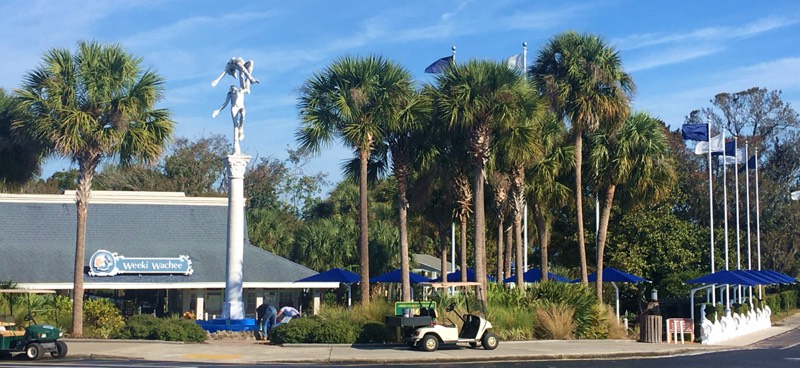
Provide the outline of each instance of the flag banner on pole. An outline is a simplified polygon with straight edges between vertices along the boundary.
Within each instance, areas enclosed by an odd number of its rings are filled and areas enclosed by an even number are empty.
[[[715,156],[723,155],[728,156],[736,156],[736,142],[734,141],[729,141],[731,142],[726,142],[724,146],[724,152],[712,152],[712,155]]]
[[[695,147],[695,154],[705,154],[709,153],[709,146],[711,152],[714,153],[716,152],[721,153],[725,151],[725,145],[723,139],[723,133],[713,137],[707,142],[703,141],[698,142]]]
[[[683,139],[685,140],[704,141],[708,141],[708,124],[684,124],[681,130]]]
[[[800,191],[794,191],[796,192],[791,192],[791,199],[794,200],[800,200]]]
[[[756,156],[752,156],[747,160],[746,164],[742,165],[737,172],[741,173],[746,170],[751,169],[749,170],[755,169],[756,162],[755,157]]]
[[[453,63],[453,56],[444,57],[439,59],[431,64],[425,69],[425,73],[429,73],[436,74],[441,73],[450,67]]]
[[[742,148],[734,149],[734,152],[728,152],[726,143],[726,151],[724,156],[724,162],[726,165],[733,164],[739,164],[744,163],[744,151]]]
[[[507,58],[507,64],[510,69],[523,69],[525,66],[524,56],[523,53],[519,53],[519,54],[511,56]]]

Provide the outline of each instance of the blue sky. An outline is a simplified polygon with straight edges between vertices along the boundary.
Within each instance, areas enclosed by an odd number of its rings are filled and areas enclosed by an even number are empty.
[[[17,89],[25,73],[40,64],[41,56],[54,46],[74,49],[78,40],[118,42],[167,79],[166,97],[160,106],[170,108],[177,123],[176,135],[193,139],[216,133],[232,134],[230,118],[224,113],[212,120],[211,114],[225,99],[226,87],[235,81],[227,76],[215,89],[209,85],[233,55],[256,61],[253,76],[261,81],[246,98],[247,117],[242,151],[253,156],[286,158],[286,147],[296,147],[294,133],[298,127],[297,92],[304,81],[339,57],[347,54],[361,56],[378,53],[406,67],[419,82],[431,82],[432,76],[422,72],[426,66],[440,57],[449,56],[451,46],[457,46],[457,60],[480,59],[502,60],[521,52],[521,42],[528,42],[528,62],[534,59],[539,48],[556,34],[569,30],[599,34],[620,52],[625,69],[633,76],[637,86],[633,109],[647,111],[676,128],[690,111],[707,106],[716,93],[740,91],[754,86],[783,91],[783,99],[796,108],[800,102],[800,1],[632,1],[610,0],[588,1],[524,1],[504,0],[482,1],[237,1],[53,1],[8,0],[0,3],[0,48],[3,58],[0,70],[0,88]],[[352,152],[335,144],[309,163],[308,172],[326,171],[335,182],[341,178],[339,166]],[[43,175],[70,167],[68,160],[48,160]]]

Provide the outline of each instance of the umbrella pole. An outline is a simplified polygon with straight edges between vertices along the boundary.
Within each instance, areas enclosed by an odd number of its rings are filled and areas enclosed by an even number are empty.
[[[616,304],[616,316],[618,322],[620,319],[620,306],[619,295],[619,291],[618,287],[615,282],[611,282],[612,286],[615,288]]]

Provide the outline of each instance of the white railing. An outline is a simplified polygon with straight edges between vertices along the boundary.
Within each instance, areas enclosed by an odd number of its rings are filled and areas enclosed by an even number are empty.
[[[701,308],[701,340],[702,344],[714,344],[771,327],[771,310],[766,304],[763,308],[753,309],[746,313],[732,313],[729,309],[724,317],[718,319],[716,315],[713,322],[709,320],[705,317],[705,308]]]

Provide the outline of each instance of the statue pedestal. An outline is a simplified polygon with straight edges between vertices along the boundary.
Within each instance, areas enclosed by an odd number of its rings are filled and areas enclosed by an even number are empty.
[[[227,235],[227,259],[226,278],[225,301],[223,305],[223,312],[222,319],[231,320],[240,320],[245,318],[243,298],[243,254],[245,219],[244,213],[245,205],[243,189],[243,179],[247,164],[251,160],[250,156],[242,155],[237,153],[226,157],[224,161],[228,171],[229,183],[228,226]]]

